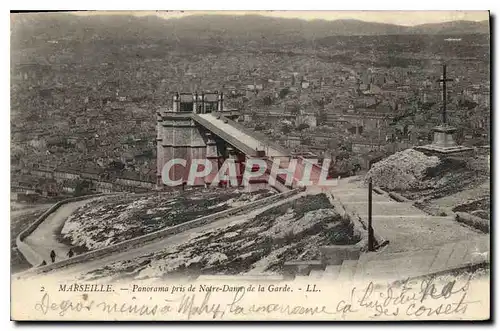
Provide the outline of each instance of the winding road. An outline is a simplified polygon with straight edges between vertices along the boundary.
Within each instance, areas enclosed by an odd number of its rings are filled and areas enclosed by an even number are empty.
[[[56,261],[67,258],[68,251],[71,248],[58,240],[59,233],[65,222],[70,215],[79,208],[98,198],[94,198],[81,201],[73,202],[65,204],[59,208],[53,213],[48,216],[31,234],[24,239],[24,242],[30,246],[37,254],[39,256],[26,256],[27,260],[33,265],[38,265],[44,260],[48,263],[51,261],[50,254],[53,249],[56,254]]]

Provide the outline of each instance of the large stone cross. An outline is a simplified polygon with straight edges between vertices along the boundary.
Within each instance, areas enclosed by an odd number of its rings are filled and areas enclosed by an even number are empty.
[[[454,81],[451,79],[447,79],[446,74],[446,66],[444,63],[443,68],[443,75],[441,79],[437,80],[437,82],[441,82],[443,87],[442,94],[443,94],[443,98],[442,117],[442,124],[443,126],[447,124],[446,109],[447,99],[446,95],[447,91],[446,87],[446,83],[449,82]]]
[[[434,128],[434,138],[432,144],[414,147],[415,149],[425,153],[428,155],[442,156],[461,155],[472,155],[473,149],[469,147],[460,146],[454,141],[453,134],[456,130],[454,127],[447,125],[446,110],[447,101],[446,96],[446,83],[452,81],[451,79],[447,79],[446,74],[446,65],[443,65],[443,74],[442,78],[436,81],[443,83],[443,95],[442,124]]]

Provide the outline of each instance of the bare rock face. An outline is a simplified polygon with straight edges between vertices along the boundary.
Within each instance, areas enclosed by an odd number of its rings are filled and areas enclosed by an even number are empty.
[[[305,233],[311,232],[316,227],[324,223],[337,217],[338,219],[338,213],[332,209],[317,209],[319,210],[310,211],[304,214],[302,218],[296,219],[294,212],[289,212],[284,215],[277,217],[273,225],[266,231],[260,233],[259,236],[268,237],[273,239],[280,239],[291,236],[295,237]]]
[[[318,225],[324,223],[328,221],[333,221],[339,215],[332,209],[318,209],[320,210],[311,211],[307,213],[300,219],[293,223],[289,231],[292,235],[296,236],[305,233],[310,232],[310,230],[314,228]]]
[[[294,212],[288,209],[287,213],[276,218],[272,226],[265,231],[259,233],[259,237],[269,237],[275,239],[284,238],[291,224],[294,222],[295,218]]]
[[[61,236],[73,246],[81,247],[87,250],[99,249],[114,244],[192,220],[209,214],[218,212],[248,203],[252,201],[272,195],[272,191],[264,190],[247,193],[236,190],[219,190],[215,189],[206,191],[196,190],[176,195],[167,192],[161,195],[153,194],[141,196],[130,194],[102,198],[79,209],[67,219],[61,231]],[[229,237],[236,234],[227,234]]]
[[[489,219],[490,217],[490,215],[488,211],[482,210],[476,210],[471,212],[472,215],[479,217],[483,219]]]
[[[212,266],[216,264],[224,261],[228,259],[228,258],[225,254],[218,252],[214,252],[208,257],[207,262],[207,266]]]
[[[292,260],[317,260],[320,255],[319,247],[323,245],[339,244],[350,245],[358,242],[360,238],[349,218],[342,217],[324,194],[305,196],[279,206],[273,207],[245,221],[213,229],[191,238],[187,241],[171,247],[166,251],[160,251],[144,259],[131,261],[126,265],[112,265],[103,273],[118,272],[125,270],[135,270],[139,277],[161,277],[167,274],[198,272],[197,273],[253,274],[258,273],[277,274],[281,272],[284,262]]]

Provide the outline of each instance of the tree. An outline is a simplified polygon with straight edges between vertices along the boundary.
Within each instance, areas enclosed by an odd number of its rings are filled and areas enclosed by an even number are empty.
[[[282,126],[282,130],[283,134],[288,134],[292,131],[290,126],[285,124],[285,125]]]
[[[85,195],[89,193],[92,186],[92,182],[88,180],[78,180],[75,185],[74,194],[74,196],[80,196]]]
[[[298,105],[296,100],[294,101],[290,101],[286,102],[285,106],[285,110],[290,112],[292,115],[296,115],[300,113],[300,109],[299,105]]]
[[[352,152],[352,141],[346,139],[341,142],[339,147],[340,151],[342,151],[350,153]]]
[[[123,162],[116,160],[112,160],[108,165],[107,171],[120,171],[124,169],[125,168],[125,164]]]
[[[283,99],[289,94],[290,90],[288,88],[284,88],[280,90],[279,95],[280,98]]]
[[[301,131],[310,127],[307,123],[302,123],[296,128],[300,131]]]
[[[469,110],[474,109],[478,104],[475,102],[466,99],[464,100],[459,100],[458,106],[460,107],[458,108],[465,108]]]
[[[305,145],[311,145],[313,144],[313,140],[309,137],[306,137],[302,138],[302,139],[301,143]]]
[[[273,98],[272,100],[271,96],[265,96],[262,100],[263,105],[266,106],[271,106],[273,103]]]
[[[256,112],[252,112],[251,115],[251,117],[252,121],[256,122],[259,118],[258,114]]]
[[[320,109],[318,113],[318,115],[317,119],[318,125],[325,125],[327,121],[327,113],[324,109]]]
[[[291,107],[290,111],[292,115],[299,115],[300,113],[300,107],[297,105],[294,106],[296,107]]]
[[[259,123],[255,126],[254,130],[257,131],[261,131],[266,129],[266,127],[264,123]]]

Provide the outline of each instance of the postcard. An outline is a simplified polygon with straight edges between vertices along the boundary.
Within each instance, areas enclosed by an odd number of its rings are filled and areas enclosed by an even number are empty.
[[[489,11],[262,11],[236,12],[108,11],[11,13],[11,209],[11,320],[21,321],[341,321],[490,320],[490,309],[491,127],[490,36]]]

